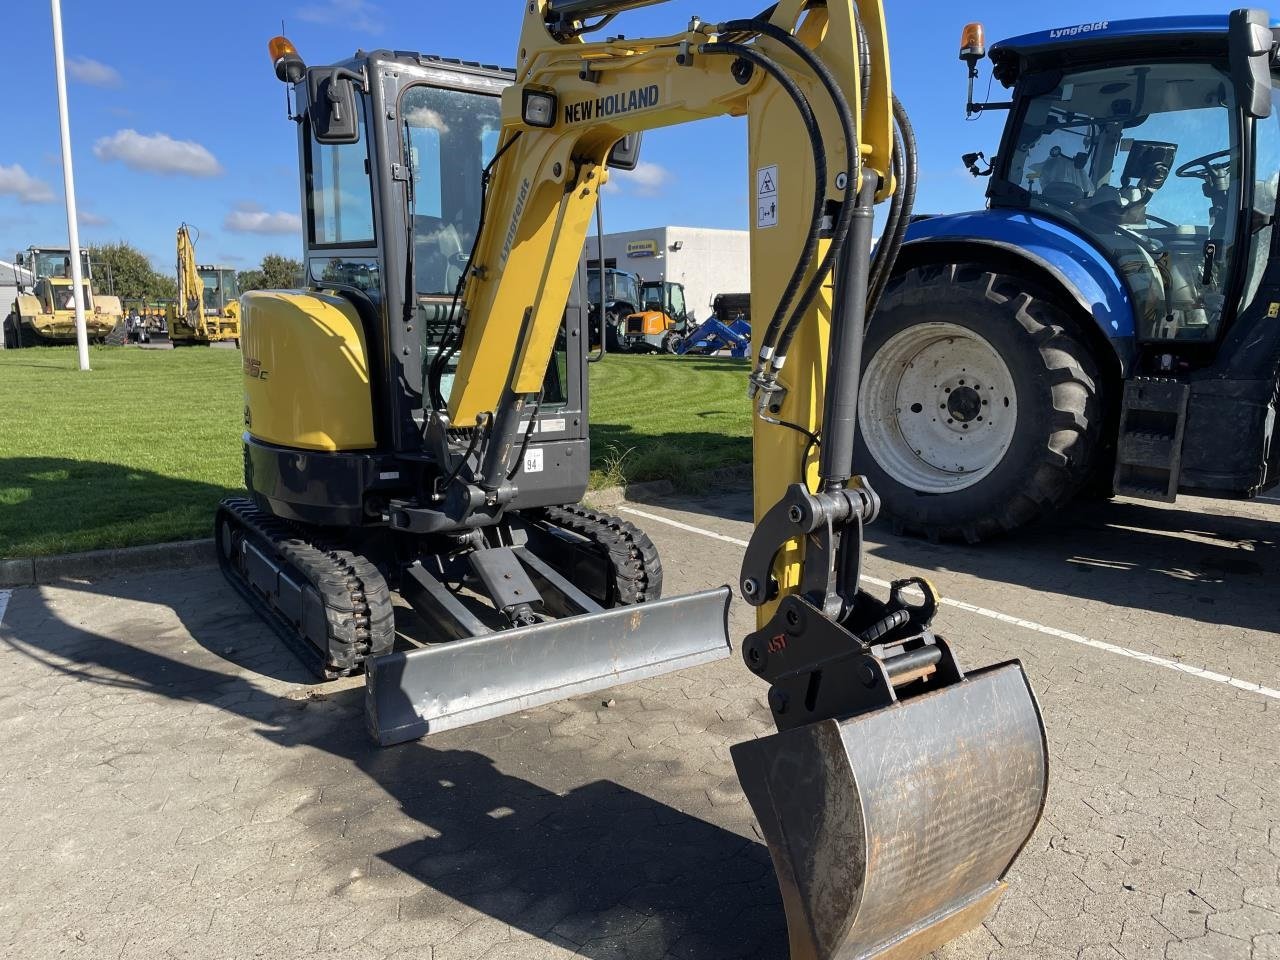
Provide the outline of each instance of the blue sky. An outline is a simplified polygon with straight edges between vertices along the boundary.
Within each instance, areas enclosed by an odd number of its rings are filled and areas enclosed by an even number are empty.
[[[145,1],[63,0],[74,158],[83,244],[124,238],[150,254],[158,269],[171,270],[174,231],[182,220],[199,227],[198,256],[243,268],[256,264],[264,253],[300,254],[295,127],[285,119],[284,91],[271,72],[265,44],[285,20],[287,32],[307,61],[318,64],[346,58],[358,47],[410,49],[502,64],[512,63],[522,3],[514,0],[264,0],[193,4]],[[988,40],[1051,27],[1133,15],[1133,7],[1115,0],[1081,0],[1064,8],[1001,0],[961,3],[943,0],[886,0],[895,88],[911,114],[920,140],[922,167],[918,211],[944,212],[981,206],[984,182],[974,181],[961,166],[959,155],[973,149],[993,153],[1003,114],[964,122],[964,66],[955,58],[962,25],[971,18],[985,21]],[[0,136],[0,260],[29,245],[66,243],[49,6],[42,0],[28,0],[5,10],[6,34],[26,41],[7,45],[6,136]],[[718,227],[746,227],[745,122],[725,118],[647,134],[642,168],[611,191],[606,206],[607,230],[627,230],[670,223]],[[695,14],[712,21],[753,14],[765,0],[674,0],[621,16],[610,29],[634,36],[672,33]],[[1163,0],[1160,14],[1225,12],[1238,3]],[[744,188],[724,189],[736,176]]]

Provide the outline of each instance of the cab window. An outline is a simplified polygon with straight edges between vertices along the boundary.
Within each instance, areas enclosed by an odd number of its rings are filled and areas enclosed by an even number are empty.
[[[329,246],[370,245],[375,240],[371,181],[367,156],[367,142],[363,101],[358,99],[359,121],[359,141],[351,144],[318,144],[312,137],[307,139],[306,164],[308,183],[308,218],[312,245]]]

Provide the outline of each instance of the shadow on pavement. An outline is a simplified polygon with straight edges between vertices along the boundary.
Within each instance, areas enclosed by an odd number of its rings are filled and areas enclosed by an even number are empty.
[[[288,750],[310,748],[331,758],[313,761],[338,773],[323,795],[346,815],[314,819],[309,828],[317,844],[330,840],[350,846],[363,829],[382,868],[405,873],[424,885],[413,901],[424,918],[446,910],[451,898],[539,938],[577,949],[580,956],[599,958],[774,958],[786,955],[786,923],[766,847],[605,778],[560,792],[503,772],[478,748],[492,738],[519,734],[515,726],[498,721],[387,749],[376,748],[366,739],[361,712],[363,689],[351,689],[297,701],[260,691],[247,679],[175,659],[156,650],[175,652],[189,641],[152,632],[143,648],[69,624],[48,607],[37,590],[21,593],[0,640],[16,653],[41,661],[47,668],[85,682],[211,706],[251,722],[261,736]],[[248,630],[228,641],[227,622],[248,620],[166,598],[196,642],[218,656],[234,655]],[[376,809],[391,803],[422,826],[415,840],[379,849],[377,825],[367,823]],[[156,602],[155,589],[119,580],[111,584],[111,597]],[[267,655],[283,659],[268,628],[249,621]],[[62,583],[63,588],[96,592],[95,584]]]
[[[1092,600],[1122,608],[1146,610],[1201,622],[1229,625],[1270,632],[1280,629],[1280,609],[1275,600],[1274,585],[1280,572],[1280,521],[1198,512],[1189,505],[1166,508],[1130,502],[1077,502],[1056,516],[1003,540],[977,546],[941,544],[891,535],[884,524],[875,524],[868,530],[872,555],[917,568],[952,571],[1059,595]]]
[[[1192,499],[1172,508],[1125,501],[1077,501],[1056,515],[1002,539],[974,546],[893,535],[883,519],[866,528],[869,554],[919,570],[949,571],[1069,597],[1094,600],[1117,607],[1152,611],[1202,622],[1273,632],[1280,630],[1280,606],[1275,602],[1274,585],[1280,576],[1280,508],[1274,508],[1277,520],[1202,512]],[[735,487],[715,496],[663,497],[660,506],[720,520],[751,522],[751,494],[748,488]]]

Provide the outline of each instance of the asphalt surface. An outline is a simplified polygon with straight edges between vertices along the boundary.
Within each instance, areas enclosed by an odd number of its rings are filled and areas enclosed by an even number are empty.
[[[772,730],[758,683],[738,658],[379,751],[362,732],[359,681],[316,688],[211,568],[94,582],[0,592],[0,805],[7,828],[0,836],[0,955],[17,957],[340,958],[786,958],[786,927],[770,864],[734,775],[728,745]],[[1175,509],[1120,501],[1082,506],[1068,517],[990,547],[932,545],[869,528],[868,583],[925,572],[947,598],[936,623],[970,666],[1020,657],[1041,700],[1050,741],[1051,783],[1045,818],[1009,877],[1010,891],[986,924],[940,951],[943,958],[1123,960],[1280,957],[1280,648],[1276,646],[1280,507],[1186,501]],[[668,595],[734,581],[748,529],[749,497],[741,493],[615,507],[653,535],[663,553]],[[734,603],[735,640],[751,629],[749,610]]]

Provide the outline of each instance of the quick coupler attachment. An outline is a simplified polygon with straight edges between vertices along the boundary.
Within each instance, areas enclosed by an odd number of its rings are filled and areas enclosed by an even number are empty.
[[[728,630],[729,587],[619,607],[371,658],[366,665],[366,721],[372,737],[382,746],[395,744],[575,696],[727,658],[731,651]]]
[[[752,671],[771,681],[769,704],[781,732],[731,748],[741,785],[761,827],[777,873],[788,923],[791,960],[851,960],[920,958],[984,920],[1006,887],[1003,878],[1040,821],[1047,790],[1047,747],[1039,708],[1021,664],[1014,661],[963,674],[946,642],[919,626],[924,608],[880,604],[863,594],[866,627],[833,622],[802,597],[785,597],[770,624],[744,642],[744,657]]]

